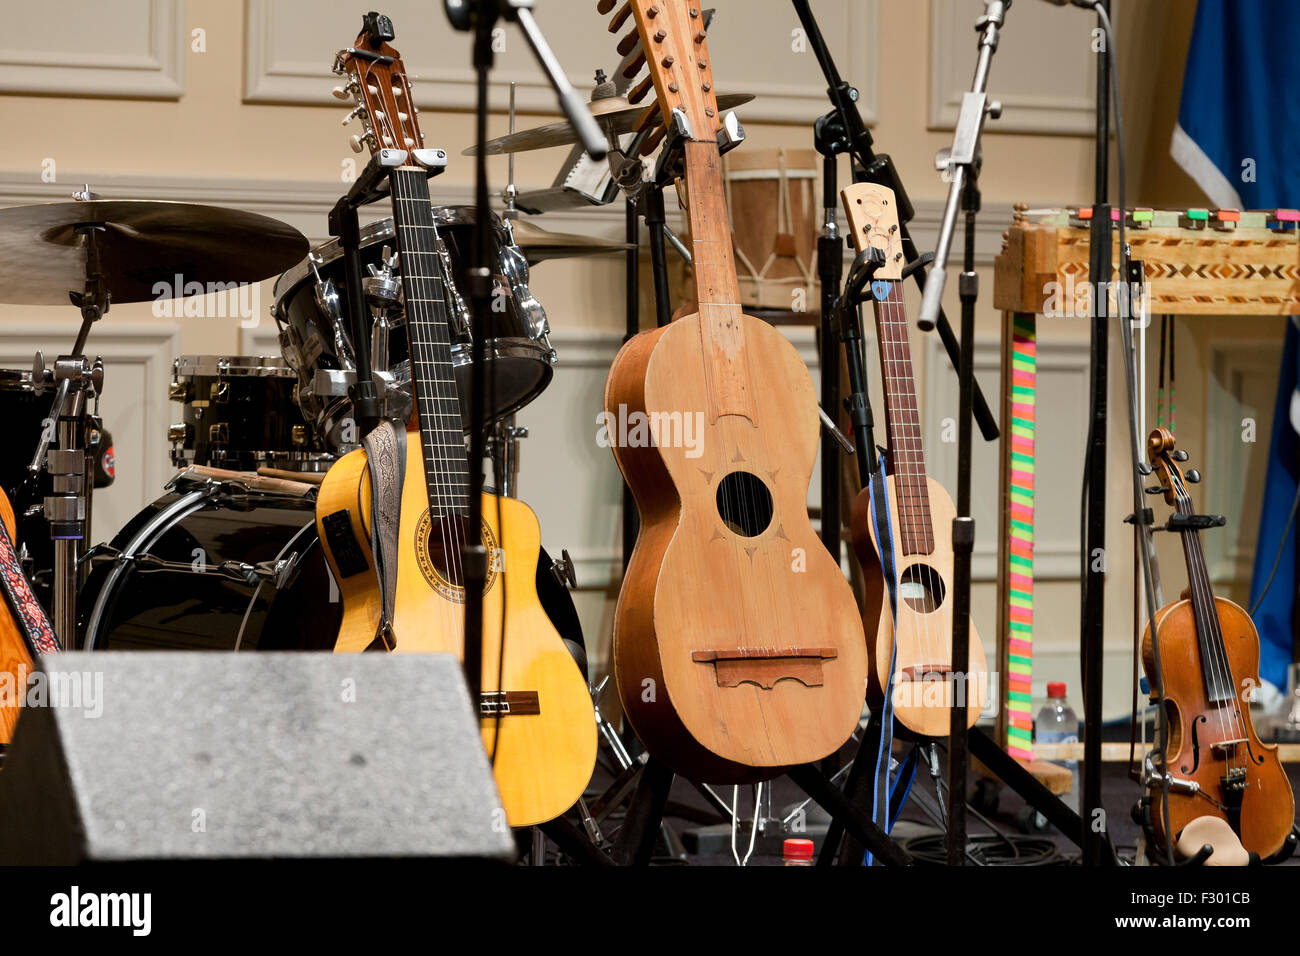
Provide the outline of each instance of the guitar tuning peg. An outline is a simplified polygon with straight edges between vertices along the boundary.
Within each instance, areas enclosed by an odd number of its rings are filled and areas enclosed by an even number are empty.
[[[599,14],[603,15],[607,14],[613,9],[616,4],[617,0],[597,0],[597,9]]]
[[[332,88],[331,94],[336,98],[342,100],[350,99],[351,93],[347,86],[338,85]]]
[[[346,126],[356,117],[365,113],[367,108],[363,105],[358,105],[347,113],[341,122],[341,125]]]
[[[641,83],[631,89],[627,94],[628,103],[635,104],[640,103],[646,95],[653,87],[653,77],[647,76]]]
[[[608,33],[618,33],[631,14],[631,6],[630,2],[625,2],[618,8],[610,22],[608,29]]]
[[[1196,469],[1189,469],[1184,475],[1185,481],[1192,484],[1199,483],[1202,479],[1201,473]]]
[[[352,151],[358,153],[362,152],[367,146],[374,145],[375,141],[372,133],[368,133],[351,136],[349,141]]]
[[[639,41],[639,34],[635,29],[622,37],[616,47],[619,56],[625,56],[633,50]]]

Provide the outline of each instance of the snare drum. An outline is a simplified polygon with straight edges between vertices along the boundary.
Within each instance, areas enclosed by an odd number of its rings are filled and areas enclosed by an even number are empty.
[[[194,482],[179,487],[144,509],[112,539],[103,557],[92,556],[91,570],[77,600],[83,646],[99,650],[324,650],[333,648],[343,611],[315,533],[314,498],[254,491],[236,492],[222,484]],[[293,562],[281,586],[250,571],[260,563]],[[242,579],[228,562],[249,568]],[[151,570],[151,558],[168,566]]]
[[[168,397],[182,405],[182,421],[169,427],[172,463],[181,468],[194,464],[247,471],[265,467],[304,472],[325,472],[335,456],[328,454],[304,418],[296,402],[297,374],[279,357],[198,355],[176,358]]]
[[[337,425],[351,416],[347,392],[354,369],[345,315],[348,299],[341,250],[333,239],[315,248],[305,260],[276,280],[274,314],[281,329],[281,348],[288,363],[297,370],[301,405],[316,433],[331,449],[338,450]],[[494,216],[491,240],[495,258],[494,301],[504,301],[505,309],[491,311],[485,344],[489,383],[488,415],[493,420],[512,413],[535,399],[551,381],[556,355],[550,344],[545,312],[528,290],[528,267],[519,251],[510,245],[502,222]],[[452,360],[459,388],[463,417],[468,418],[471,377],[471,319],[465,276],[472,253],[474,209],[463,206],[433,207],[433,216],[442,244],[439,257],[443,267],[452,337]],[[374,363],[406,397],[406,411],[410,409],[409,360],[401,298],[389,310],[389,323],[394,332],[389,338],[387,360]],[[366,272],[383,274],[383,251],[396,249],[392,219],[383,219],[362,229],[360,255]]]

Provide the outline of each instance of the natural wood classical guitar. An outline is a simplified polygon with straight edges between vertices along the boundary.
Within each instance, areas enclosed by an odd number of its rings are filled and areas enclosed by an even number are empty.
[[[642,526],[620,594],[614,621],[615,676],[623,705],[638,736],[656,758],[693,779],[720,783],[764,780],[790,766],[823,758],[847,741],[861,714],[865,689],[865,640],[851,588],[809,523],[806,500],[819,432],[817,399],[808,371],[787,339],[770,325],[741,312],[716,135],[720,127],[700,12],[696,0],[631,0],[630,5],[664,118],[688,125],[682,160],[688,200],[698,311],[632,338],[615,358],[605,386],[606,420],[648,424],[648,430],[627,429],[628,442],[613,441],[616,460],[635,497]],[[619,9],[612,32],[627,18]]]
[[[1174,436],[1164,428],[1154,430],[1147,441],[1150,460],[1167,501],[1177,509],[1170,525],[1181,534],[1190,585],[1180,598],[1157,611],[1155,642],[1147,626],[1142,641],[1143,668],[1152,687],[1151,702],[1157,704],[1161,687],[1170,724],[1166,770],[1170,776],[1167,801],[1173,841],[1196,818],[1209,815],[1226,821],[1238,835],[1244,848],[1263,857],[1279,851],[1295,824],[1295,804],[1290,782],[1279,761],[1277,744],[1262,744],[1253,724],[1248,703],[1252,689],[1259,687],[1259,636],[1248,612],[1231,601],[1214,595],[1199,532],[1194,522],[1195,509],[1180,465],[1187,453],[1177,451]],[[1163,807],[1166,797],[1158,780],[1152,784],[1151,822],[1161,843],[1167,844]],[[1156,640],[1159,647],[1160,668],[1156,668]]]
[[[451,334],[425,168],[406,164],[389,175],[412,362],[415,412],[407,426],[407,455],[400,510],[393,652],[463,652],[464,622],[460,548],[468,532],[468,465],[450,348]],[[541,540],[537,518],[523,501],[484,494],[482,536],[492,561],[485,590],[482,656],[482,736],[489,754],[495,750],[495,778],[510,825],[525,826],[549,820],[568,810],[582,794],[595,766],[596,734],[591,697],[577,664],[540,604],[534,583]],[[370,545],[371,485],[364,449],[343,456],[330,470],[319,490],[316,524],[343,601],[344,613],[336,651],[363,651],[375,641],[381,606]],[[424,147],[402,62],[393,47],[362,32],[354,49],[341,55],[371,136],[372,149]]]
[[[863,619],[869,635],[870,667],[869,697],[874,709],[884,701],[892,661],[894,675],[892,692],[895,719],[918,735],[937,737],[948,735],[954,687],[960,686],[952,666],[952,615],[951,586],[953,562],[951,527],[956,508],[945,489],[927,476],[902,289],[903,255],[893,190],[865,182],[848,187],[841,194],[854,246],[860,252],[870,245],[884,250],[887,262],[874,273],[873,293],[887,427],[887,484],[896,577],[897,626],[890,613],[879,546],[869,518],[867,489],[859,493],[851,510],[852,539],[867,580]],[[984,652],[972,621],[970,631],[967,723],[973,725],[986,701],[988,677]]]

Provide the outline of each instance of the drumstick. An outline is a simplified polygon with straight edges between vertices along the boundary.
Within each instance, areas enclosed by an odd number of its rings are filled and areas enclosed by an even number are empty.
[[[326,472],[299,472],[263,466],[257,469],[257,474],[264,477],[286,479],[292,481],[320,485],[325,480]]]
[[[251,489],[279,492],[303,496],[315,491],[315,486],[309,483],[272,477],[263,477],[255,473],[235,471],[207,466],[191,465],[181,474],[191,474],[220,481],[239,481]]]

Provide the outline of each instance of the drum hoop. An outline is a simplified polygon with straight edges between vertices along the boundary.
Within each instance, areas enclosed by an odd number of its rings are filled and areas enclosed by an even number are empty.
[[[318,268],[330,265],[342,255],[338,238],[326,241],[310,250],[309,255],[296,265],[286,271],[276,280],[273,290],[275,301],[274,312],[278,317],[285,314],[287,301],[295,294],[302,283],[312,277],[311,263],[314,258]],[[474,225],[474,207],[470,205],[432,205],[434,225]],[[395,234],[392,217],[387,217],[368,224],[360,230],[359,248],[365,248],[381,241],[392,240]],[[493,217],[494,224],[499,226],[500,218],[494,212]]]
[[[183,355],[175,359],[173,365],[174,376],[178,379],[202,376],[209,377],[243,377],[298,378],[295,371],[281,356],[209,355]]]

